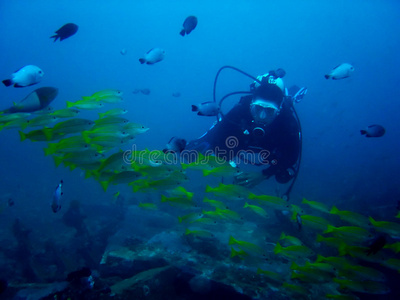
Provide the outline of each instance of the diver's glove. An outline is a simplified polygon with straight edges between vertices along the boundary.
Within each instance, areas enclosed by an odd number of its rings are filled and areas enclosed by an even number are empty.
[[[241,172],[235,176],[234,179],[234,184],[240,185],[249,188],[251,188],[257,185],[270,177],[265,175],[261,172],[250,172],[252,173],[246,172]]]
[[[301,87],[293,97],[293,101],[297,103],[298,103],[303,99],[307,92],[307,88],[306,87],[302,87],[302,89]]]

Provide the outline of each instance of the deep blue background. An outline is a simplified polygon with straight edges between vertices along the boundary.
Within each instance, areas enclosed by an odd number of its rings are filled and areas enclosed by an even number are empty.
[[[51,106],[62,109],[67,101],[74,101],[108,87],[124,91],[124,102],[121,106],[129,110],[126,116],[130,121],[145,124],[151,130],[136,139],[138,148],[161,149],[172,135],[181,136],[189,140],[197,137],[210,127],[214,119],[197,116],[190,111],[191,104],[212,100],[212,90],[215,73],[222,65],[233,65],[256,76],[278,67],[286,69],[285,84],[309,87],[307,97],[296,107],[303,126],[303,160],[298,181],[293,189],[292,203],[299,203],[302,197],[331,204],[337,204],[341,209],[374,210],[378,207],[394,208],[400,194],[398,175],[400,167],[399,153],[400,39],[400,5],[398,1],[346,0],[336,1],[317,0],[311,1],[121,1],[0,1],[0,79],[8,78],[12,72],[27,64],[33,64],[42,68],[45,74],[42,82],[35,86],[18,89],[0,86],[0,108],[6,108],[38,87],[51,86],[59,88],[59,95]],[[32,225],[48,227],[59,221],[61,214],[53,214],[49,207],[53,191],[60,179],[64,180],[65,201],[76,199],[89,203],[108,203],[114,190],[105,194],[93,179],[85,180],[79,170],[71,172],[61,167],[55,168],[52,158],[43,156],[43,144],[28,141],[21,143],[16,130],[2,130],[1,134],[0,163],[0,201],[4,202],[10,196],[16,199],[16,206],[2,213],[2,233],[9,229],[11,220],[16,216],[32,221]],[[248,89],[251,79],[230,71],[224,71],[218,86],[219,97],[228,92]],[[327,81],[323,75],[342,62],[351,63],[355,68],[354,76],[340,81]],[[53,43],[49,37],[60,27],[69,21],[80,25],[77,34],[61,42]],[[165,48],[166,54],[164,61],[151,66],[139,64],[138,59],[152,47]],[[382,124],[388,131],[383,138],[367,139],[358,131],[371,124]],[[178,34],[187,15],[197,15],[199,22],[197,28],[188,36],[182,37]],[[131,93],[136,88],[150,88],[150,96]],[[271,180],[258,188],[272,191],[277,185]],[[226,102],[226,109],[239,99],[231,98]],[[172,97],[173,92],[181,92],[181,98]],[[127,49],[127,55],[120,55],[121,49]]]

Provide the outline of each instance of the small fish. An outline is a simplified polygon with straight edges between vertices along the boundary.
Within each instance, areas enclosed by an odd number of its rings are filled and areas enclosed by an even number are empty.
[[[193,16],[190,16],[186,18],[183,24],[183,28],[180,32],[180,35],[183,36],[188,35],[193,30],[196,28],[198,22],[197,17]]]
[[[15,202],[14,199],[10,198],[8,200],[8,205],[9,207],[14,206]]]
[[[55,35],[54,35],[49,38],[54,38],[54,42],[56,42],[59,38],[61,42],[62,41],[67,38],[73,35],[77,32],[78,28],[78,27],[76,24],[72,23],[68,23],[64,25],[59,29],[57,30]]]
[[[61,196],[63,195],[62,188],[63,184],[63,180],[62,179],[56,188],[53,195],[53,198],[51,206],[52,210],[54,213],[58,212],[61,208]]]
[[[142,64],[146,63],[147,64],[154,64],[164,59],[165,55],[165,50],[164,50],[160,48],[153,48],[147,52],[144,57],[145,58],[140,58],[139,61]]]
[[[104,118],[110,116],[119,116],[127,113],[128,111],[126,109],[118,108],[113,108],[115,109],[111,109],[104,113],[99,113],[99,117],[102,118]]]
[[[365,130],[360,130],[361,135],[364,135],[369,138],[370,137],[382,137],[385,133],[385,129],[384,127],[380,125],[379,125],[376,124],[368,126]]]
[[[127,54],[127,50],[124,48],[120,50],[120,54],[122,55],[126,55]]]
[[[354,71],[354,67],[351,65],[347,63],[342,63],[331,70],[330,73],[326,74],[324,78],[328,79],[332,78],[333,80],[337,80],[346,78],[350,76]]]
[[[32,65],[28,65],[23,67],[11,74],[11,79],[6,79],[2,81],[5,86],[7,87],[12,85],[17,88],[31,86],[40,82],[44,75],[44,73],[39,67]]]
[[[203,116],[216,116],[219,112],[219,108],[217,103],[212,101],[208,102],[205,102],[198,105],[192,105],[192,111],[197,112],[198,115]]]
[[[173,136],[167,144],[165,149],[163,149],[163,152],[166,153],[179,153],[185,149],[187,143],[185,139],[174,137]]]
[[[175,92],[171,95],[174,97],[180,97],[181,95],[181,93],[179,92]]]
[[[149,90],[151,89],[144,88],[146,89],[141,89],[140,92],[145,95],[149,95],[151,91]]]

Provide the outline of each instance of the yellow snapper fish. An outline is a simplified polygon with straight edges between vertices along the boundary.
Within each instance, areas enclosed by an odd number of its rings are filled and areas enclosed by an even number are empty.
[[[23,141],[27,139],[28,139],[32,141],[54,141],[60,139],[65,135],[63,134],[55,134],[53,135],[50,128],[43,128],[45,129],[34,130],[27,133],[20,131],[19,130],[20,140]]]
[[[149,129],[149,128],[141,124],[134,123],[128,122],[130,123],[125,124],[122,130],[133,136],[135,136],[139,134],[142,134],[148,131]]]
[[[216,208],[214,211],[204,211],[202,212],[205,216],[216,219],[232,221],[240,221],[242,218],[238,213],[229,209],[221,209],[217,207]]]
[[[95,125],[98,126],[109,125],[113,124],[120,125],[125,125],[129,123],[129,120],[121,117],[115,116],[107,116],[102,118],[101,118],[94,121]]]
[[[183,216],[178,216],[179,223],[192,223],[197,220],[203,217],[204,216],[200,213],[198,212],[194,212]]]
[[[364,228],[368,228],[370,225],[369,221],[367,217],[355,212],[349,211],[340,210],[335,206],[334,205],[330,211],[330,214],[336,215],[340,217],[340,219],[349,223],[355,226],[358,226]]]
[[[156,204],[152,203],[139,203],[138,207],[139,207],[146,210],[157,210],[158,208]]]
[[[27,120],[27,126],[30,127],[46,126],[58,120],[58,117],[50,115],[41,115],[29,120]]]
[[[150,189],[161,190],[167,190],[172,189],[178,186],[182,183],[188,180],[187,176],[182,172],[180,171],[175,171],[170,174],[164,178],[156,180],[151,181],[147,180],[135,181],[129,184],[133,186],[133,188],[134,192],[141,191],[146,191]]]
[[[369,220],[374,227],[377,231],[386,233],[393,237],[394,238],[400,238],[400,224],[398,223],[386,221],[376,221],[371,217],[369,217]]]
[[[109,184],[114,184],[112,185],[120,184],[129,183],[135,180],[140,177],[141,177],[141,174],[134,171],[121,171],[123,172],[116,173],[111,176],[106,180],[102,181],[100,181],[101,186],[102,186],[104,191],[107,191]]]
[[[72,119],[60,122],[53,126],[52,130],[52,134],[57,134],[62,133],[60,134],[71,133],[76,133],[84,131],[90,129],[94,124],[94,122],[87,119],[76,118]]]
[[[119,172],[127,170],[128,164],[127,166],[126,159],[126,155],[124,151],[120,151],[118,152],[113,154],[103,160],[101,160],[101,165],[97,172],[100,173],[104,171],[110,171]]]
[[[271,271],[260,269],[262,268],[258,268],[257,270],[257,274],[260,274],[264,276],[273,281],[280,283],[284,281],[284,276],[282,274]]]
[[[265,251],[259,246],[253,243],[245,241],[235,239],[233,236],[230,236],[228,244],[239,248],[249,254],[260,256],[265,256]]]
[[[333,281],[339,284],[339,289],[342,290],[348,290],[350,291],[371,294],[386,294],[390,293],[390,289],[385,285],[379,282],[370,281],[364,280],[360,281],[356,281],[347,279],[343,279],[333,278]]]
[[[121,97],[123,96],[123,92],[119,90],[115,89],[107,89],[103,90],[96,92],[90,96],[83,96],[82,99],[85,100],[91,100],[102,101],[102,99],[110,97]]]
[[[108,111],[104,113],[99,113],[99,117],[102,118],[112,116],[120,116],[126,114],[128,111],[125,109],[119,108],[115,108]]]
[[[55,160],[55,165],[58,166],[62,163],[66,163],[65,162],[78,165],[81,164],[85,164],[97,162],[105,156],[103,154],[93,149],[89,149],[89,150],[82,152],[75,153],[73,152],[69,153],[65,153],[60,156],[53,156],[54,162]]]
[[[193,207],[195,204],[193,200],[186,197],[168,197],[164,195],[162,195],[161,198],[161,202],[163,203],[167,203],[172,206],[180,207],[185,208]]]
[[[314,252],[309,248],[303,245],[293,245],[286,247],[282,247],[278,241],[274,249],[274,253],[285,257],[289,259],[291,259],[306,258],[314,255]]]
[[[327,233],[331,233],[335,236],[344,239],[345,241],[356,242],[364,242],[372,237],[371,233],[367,230],[363,228],[354,226],[349,226],[335,227],[329,224],[328,223],[327,228],[323,233],[325,234]]]
[[[246,202],[244,206],[244,208],[248,208],[254,212],[255,213],[265,218],[268,218],[268,214],[264,209],[260,207],[255,205],[251,205]]]
[[[279,197],[272,196],[266,195],[257,195],[253,193],[249,193],[248,198],[248,199],[257,201],[259,205],[265,205],[280,210],[288,209],[291,207],[290,206],[287,201]]]
[[[288,235],[287,235],[283,232],[282,232],[280,237],[279,240],[281,244],[281,245],[285,246],[296,245],[304,245],[302,241],[296,237]]]
[[[204,197],[203,202],[207,203],[212,206],[216,208],[225,209],[227,209],[228,208],[226,204],[224,202],[216,200],[213,200],[206,197]]]
[[[190,235],[195,237],[208,238],[214,238],[214,234],[211,233],[211,232],[204,230],[194,230],[186,229],[185,234],[186,235]]]
[[[221,166],[213,168],[209,170],[205,169],[202,170],[204,176],[212,175],[215,176],[233,176],[238,175],[241,171],[237,168],[235,168],[229,165],[224,165],[226,166]]]
[[[168,191],[169,195],[173,197],[185,197],[189,199],[192,199],[195,193],[189,192],[184,188],[185,187],[179,186],[173,189]]]
[[[71,108],[75,107],[79,109],[91,110],[103,108],[104,106],[105,105],[101,102],[100,102],[93,100],[82,100],[74,102],[67,101],[67,108]]]
[[[192,153],[188,153],[189,157],[188,160],[193,162],[189,164],[182,164],[182,168],[185,169],[190,168],[188,169],[203,170],[212,170],[212,169],[225,166],[226,167],[233,167],[226,160],[213,155],[208,155],[206,156],[200,153],[193,153],[194,157],[195,156],[194,160],[192,157]]]
[[[329,224],[329,221],[321,217],[310,215],[300,215],[301,221],[304,226],[312,228],[316,230],[325,230]]]
[[[218,187],[213,188],[208,185],[206,187],[206,192],[208,193],[212,193],[216,196],[217,196],[229,199],[245,199],[249,194],[250,193],[248,189],[242,186],[231,184],[226,185],[222,183],[220,183]]]
[[[66,118],[75,117],[79,114],[79,110],[70,108],[63,108],[65,109],[60,109],[49,113],[49,115],[54,116],[58,118]]]
[[[95,147],[88,144],[87,144],[81,136],[74,136],[66,138],[65,138],[61,140],[56,143],[49,143],[47,148],[44,149],[45,153],[45,155],[48,155],[56,153],[79,152],[87,151],[87,150],[91,149],[95,149]]]
[[[330,211],[326,205],[322,203],[314,201],[310,201],[304,198],[303,197],[302,203],[305,204],[309,205],[312,208],[319,211],[326,213],[330,213]]]

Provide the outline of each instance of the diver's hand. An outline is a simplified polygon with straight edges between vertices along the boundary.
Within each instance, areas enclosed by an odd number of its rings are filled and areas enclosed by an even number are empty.
[[[234,184],[240,185],[249,188],[253,187],[257,185],[268,178],[268,176],[266,176],[261,172],[254,172],[250,173],[244,172],[240,173],[234,177]]]

